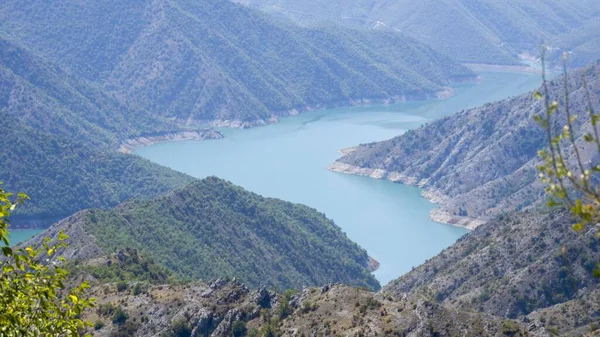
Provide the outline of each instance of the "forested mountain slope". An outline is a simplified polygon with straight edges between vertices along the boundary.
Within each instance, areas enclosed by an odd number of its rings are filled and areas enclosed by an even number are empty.
[[[150,198],[191,182],[193,178],[150,162],[141,158],[122,154],[112,149],[101,149],[80,143],[74,143],[48,133],[41,132],[18,121],[12,116],[0,110],[1,127],[0,148],[0,176],[6,189],[26,192],[32,199],[27,206],[19,210],[15,215],[39,217],[43,224],[50,225],[43,219],[51,219],[60,216],[66,216],[85,208],[102,208],[114,206],[120,202],[133,198]]]
[[[110,210],[90,210],[79,213],[56,224],[43,235],[50,236],[63,228],[75,240],[65,255],[72,259],[87,259],[100,252],[90,253],[96,246],[108,254],[125,247],[135,248],[180,276],[206,280],[224,276],[235,277],[255,287],[262,285],[276,286],[283,289],[324,284],[330,282],[337,282],[379,290],[379,283],[370,272],[370,260],[366,252],[350,240],[333,222],[317,211],[305,206],[262,197],[217,178],[211,177],[192,183],[184,188],[149,201],[130,201]]]
[[[593,38],[598,33],[591,26],[600,20],[600,4],[593,0],[549,0],[526,1],[522,0],[489,0],[481,1],[459,0],[391,1],[373,0],[333,1],[307,0],[234,0],[308,25],[323,21],[340,23],[352,27],[374,28],[400,31],[462,62],[502,64],[514,64],[519,53],[526,52],[537,54],[542,43],[547,43],[556,48],[573,51],[573,59],[579,65],[595,60],[597,55],[590,55],[589,50],[600,51],[600,41],[590,39],[586,47],[576,48],[576,35],[587,34]],[[560,34],[564,38],[556,39]]]
[[[154,117],[146,111],[137,107],[133,107],[98,88],[93,84],[41,59],[26,49],[0,35],[0,111],[11,115],[23,124],[41,132],[50,133],[74,142],[84,142],[91,145],[117,148],[122,140],[143,135],[163,133],[180,130],[177,126],[168,120]]]
[[[531,93],[478,107],[434,122],[387,141],[362,145],[329,167],[336,171],[378,177],[424,187],[427,196],[441,203],[441,208],[431,214],[438,220],[448,222],[461,222],[481,218],[485,219],[497,214],[530,207],[545,200],[543,187],[537,180],[538,151],[547,145],[545,131],[534,121],[533,116],[544,112],[542,101],[535,101]],[[589,119],[584,117],[588,106],[583,82],[587,81],[592,101],[597,111],[600,106],[600,63],[596,63],[585,69],[569,74],[569,101],[573,113],[580,115],[579,121],[588,120],[584,126],[575,123],[575,134],[582,145],[583,130],[590,130]],[[561,76],[549,84],[550,98],[562,102],[564,81]],[[594,152],[584,149],[586,159],[595,160]]]
[[[0,31],[46,58],[96,83],[116,98],[134,103],[158,116],[173,118],[187,124],[214,122],[230,125],[261,124],[289,111],[339,104],[353,104],[363,99],[382,100],[433,97],[452,81],[473,77],[472,73],[448,58],[411,39],[392,33],[351,31],[334,28],[303,29],[296,26],[282,24],[257,11],[227,1],[149,0],[134,2],[103,0],[99,1],[59,2],[34,1],[24,4],[20,1],[4,1],[0,6]]]
[[[104,322],[94,332],[99,335],[122,333],[128,335],[171,335],[183,327],[194,336],[204,335],[223,336],[250,334],[268,335],[268,331],[281,335],[356,335],[443,336],[594,336],[600,322],[598,315],[599,280],[592,275],[599,257],[596,229],[579,234],[571,230],[572,218],[562,211],[516,213],[494,220],[480,227],[434,258],[375,293],[349,286],[328,284],[318,288],[309,288],[278,294],[263,287],[256,288],[243,285],[244,278],[214,280],[207,283],[162,284],[170,274],[153,264],[149,256],[132,249],[116,249],[114,254],[106,254],[97,246],[104,239],[90,236],[82,225],[92,213],[81,213],[48,231],[53,236],[60,229],[66,229],[71,236],[71,248],[63,252],[75,265],[74,278],[92,281],[92,295],[98,299],[98,307],[85,313],[85,319]],[[124,321],[114,321],[115,311],[120,307],[127,315]],[[228,184],[215,179],[208,179],[204,184]],[[315,254],[304,254],[305,262],[314,259]],[[165,235],[155,229],[154,234]],[[282,261],[291,257],[284,255]]]
[[[0,36],[0,114],[2,135],[0,142],[0,177],[8,190],[26,191],[32,199],[29,207],[19,210],[17,214],[34,216],[43,218],[69,215],[79,210],[90,207],[109,207],[134,197],[149,198],[190,182],[192,178],[141,159],[116,153],[119,143],[129,137],[160,134],[181,129],[173,123],[154,117],[144,110],[121,102],[88,82],[40,59],[31,52]]]

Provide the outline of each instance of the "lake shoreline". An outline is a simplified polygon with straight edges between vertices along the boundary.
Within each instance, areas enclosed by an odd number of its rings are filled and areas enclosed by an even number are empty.
[[[524,93],[538,87],[536,75],[505,73],[480,73],[482,80],[454,87],[454,96],[446,100],[428,100],[386,105],[377,104],[307,112],[291,118],[280,118],[279,123],[259,128],[215,128],[226,137],[218,141],[172,142],[143,148],[134,153],[143,158],[200,179],[213,174],[266,197],[287,200],[316,209],[333,221],[354,241],[382,265],[374,273],[379,281],[384,284],[422,263],[453,243],[468,231],[469,224],[461,223],[461,219],[444,214],[433,214],[433,222],[429,215],[436,206],[422,196],[420,189],[401,184],[395,184],[364,178],[357,179],[332,173],[324,168],[339,158],[338,151],[351,152],[351,146],[390,139],[410,129],[415,129],[428,122],[471,108]],[[204,125],[191,125],[198,128],[210,126],[206,121]],[[366,267],[368,263],[367,256],[361,263]],[[454,206],[451,198],[447,204]],[[450,214],[459,212],[451,209]]]
[[[210,129],[199,131],[185,131],[166,133],[157,135],[145,136],[127,139],[121,143],[117,151],[126,154],[130,154],[134,153],[136,149],[147,146],[153,145],[159,143],[166,142],[190,140],[220,139],[224,137],[220,132]]]
[[[469,63],[463,63],[464,66],[475,72],[510,72],[517,73],[538,74],[542,74],[541,68],[539,69],[525,65],[509,65],[491,64]]]
[[[267,119],[257,119],[252,121],[230,120],[217,119],[204,123],[199,123],[198,126],[218,128],[246,129],[271,125],[279,123],[279,118],[293,117],[306,112],[348,107],[376,105],[382,104],[386,105],[412,101],[437,100],[444,100],[452,97],[456,94],[454,88],[450,86],[446,86],[441,90],[436,92],[432,95],[408,98],[406,96],[400,97],[394,97],[383,99],[372,99],[366,98],[355,100],[351,100],[345,103],[337,103],[319,104],[315,107],[307,106],[300,108],[295,108],[285,111],[276,112]],[[121,142],[117,151],[126,154],[133,154],[139,148],[166,142],[194,140],[201,140],[220,139],[225,138],[223,134],[211,128],[200,130],[187,130],[129,138]],[[479,78],[477,75],[474,80]]]
[[[434,189],[429,188],[422,190],[421,195],[429,201],[440,206],[430,211],[429,217],[432,221],[443,224],[464,228],[470,231],[487,222],[481,219],[454,215],[444,208],[449,197]],[[384,180],[422,188],[415,177],[410,177],[398,172],[391,172],[381,169],[377,169],[363,168],[343,163],[337,161],[327,166],[327,169],[333,172],[368,177],[375,179]],[[351,148],[346,148],[338,151],[344,155],[354,151],[356,147]]]
[[[422,95],[397,96],[385,98],[371,98],[351,99],[348,101],[321,103],[314,106],[309,105],[301,107],[297,107],[283,111],[276,111],[267,119],[257,119],[252,121],[230,120],[217,119],[207,123],[213,127],[224,127],[229,128],[244,129],[271,125],[279,123],[279,118],[283,118],[296,116],[306,112],[335,109],[338,108],[347,108],[359,106],[380,105],[394,104],[408,102],[412,102],[428,100],[444,100],[454,96],[456,92],[452,86],[445,86],[440,90],[430,94]],[[459,82],[465,82],[478,81],[480,76],[473,77]]]

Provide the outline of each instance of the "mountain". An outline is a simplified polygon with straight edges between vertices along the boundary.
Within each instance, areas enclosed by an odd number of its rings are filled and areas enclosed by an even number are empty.
[[[113,150],[99,150],[87,145],[71,143],[53,135],[40,132],[15,120],[4,112],[0,112],[2,123],[2,137],[0,137],[0,147],[8,150],[0,152],[0,176],[7,190],[25,191],[32,199],[28,206],[14,214],[26,218],[14,220],[28,225],[28,217],[41,221],[42,225],[46,226],[57,217],[64,217],[85,208],[114,206],[120,202],[133,198],[150,198],[191,182],[193,178],[175,171],[159,166],[141,158],[118,153]]]
[[[598,54],[590,54],[590,50],[598,50],[600,43],[596,38],[597,29],[594,29],[600,19],[600,5],[594,0],[577,1],[571,0],[532,1],[514,0],[505,1],[497,0],[475,1],[466,0],[390,1],[356,0],[348,1],[286,0],[234,0],[239,2],[305,25],[312,25],[323,21],[339,23],[346,26],[397,31],[429,45],[436,50],[451,56],[462,62],[496,64],[517,64],[519,53],[539,54],[539,49],[542,43],[549,43],[551,47],[572,52],[577,64],[582,65],[596,59]],[[586,40],[578,39],[583,33],[594,39]],[[578,40],[588,46],[576,46]],[[560,60],[560,52],[555,55]]]
[[[594,324],[598,324],[597,302],[600,280],[593,275],[600,257],[596,228],[590,228],[582,234],[570,229],[574,219],[563,211],[513,213],[495,219],[479,227],[463,239],[412,271],[387,285],[382,292],[399,295],[419,289],[427,289],[440,303],[503,317],[515,317],[530,315],[531,320],[541,319],[543,313],[555,311],[554,318],[544,325],[560,330],[560,335],[571,335],[570,330],[585,328],[586,332]]]
[[[271,122],[278,116],[313,108],[361,103],[365,100],[395,100],[434,97],[453,81],[475,78],[469,70],[426,46],[402,35],[383,32],[367,32],[328,27],[307,29],[278,22],[257,11],[226,1],[153,0],[126,2],[110,0],[56,3],[35,0],[24,5],[21,1],[5,1],[0,4],[0,32],[44,58],[96,84],[108,95],[150,111],[152,115],[175,120],[179,124],[192,125],[210,123],[221,125],[246,126]]]
[[[146,111],[132,106],[99,89],[92,83],[74,75],[63,69],[45,61],[34,53],[0,34],[0,108],[3,113],[11,115],[23,124],[41,132],[50,133],[73,142],[85,141],[89,145],[111,147],[116,149],[122,140],[148,134],[156,134],[177,131],[178,127],[168,120],[157,118]]]
[[[553,47],[549,52],[549,59],[554,60],[560,60],[562,50],[568,51],[568,64],[577,67],[583,67],[592,61],[597,59],[600,54],[600,38],[597,33],[600,29],[600,19],[596,18],[595,20],[591,20],[579,29],[569,32],[561,34],[549,40],[548,44]]]
[[[573,218],[564,211],[551,211],[529,211],[501,216],[479,227],[452,246],[400,278],[392,282],[376,293],[343,285],[328,284],[318,288],[304,288],[300,291],[288,291],[278,294],[265,288],[250,289],[238,280],[218,279],[208,283],[160,284],[166,273],[148,277],[148,262],[130,250],[120,252],[107,258],[95,258],[82,263],[77,278],[93,281],[92,295],[98,299],[98,309],[88,311],[83,317],[98,322],[98,336],[127,330],[130,335],[141,336],[173,333],[183,326],[193,336],[207,335],[218,336],[232,335],[235,326],[245,326],[247,335],[266,335],[266,328],[280,335],[356,335],[443,336],[595,336],[600,322],[597,312],[600,280],[593,276],[600,257],[596,227],[579,234],[570,229]],[[106,276],[116,263],[126,270],[138,273],[117,283],[107,283]],[[129,324],[114,322],[114,312],[120,308],[127,313]]]
[[[115,249],[110,253],[98,247],[103,236],[90,236],[85,222],[96,216],[95,228],[103,223],[103,215],[95,212],[80,213],[50,229],[46,236],[55,237],[62,228],[71,236],[69,249],[60,252],[68,259],[73,278],[70,282],[90,281],[92,285],[90,295],[98,300],[97,306],[84,312],[83,318],[95,324],[94,334],[100,336],[177,336],[183,330],[185,336],[232,336],[277,335],[282,336],[315,335],[480,336],[595,336],[599,332],[598,299],[600,295],[600,280],[594,276],[600,256],[597,228],[591,227],[581,233],[574,232],[570,225],[574,220],[565,210],[549,211],[528,211],[501,216],[479,227],[452,246],[375,293],[363,289],[337,284],[327,284],[319,288],[305,288],[277,293],[264,287],[251,289],[242,282],[245,278],[218,278],[207,283],[165,282],[172,278],[169,271],[154,263],[165,250],[141,252],[135,249]],[[163,246],[175,250],[187,248],[185,243],[174,244],[169,238],[171,218],[176,195],[182,191],[195,189],[203,184],[216,184],[220,189],[229,184],[215,178],[209,178],[167,197],[171,203],[156,204],[166,221],[158,220],[167,230],[161,231],[151,225],[152,234],[136,241],[150,240],[150,246],[164,237]],[[144,210],[135,213],[119,210],[128,204],[115,209],[121,213],[124,221],[135,223]],[[104,235],[115,245],[130,243],[119,239],[114,228]],[[313,254],[302,254],[303,261],[320,260]],[[225,222],[230,228],[245,228],[237,223]],[[194,215],[184,218],[193,224]],[[208,207],[218,207],[220,199]]]
[[[441,207],[432,212],[432,218],[441,221],[474,226],[498,214],[533,207],[545,201],[543,185],[537,180],[537,166],[541,163],[536,152],[547,145],[546,133],[533,119],[534,115],[544,113],[542,101],[535,101],[532,94],[525,94],[458,113],[386,141],[362,145],[330,166],[335,171],[364,175],[420,186],[425,190],[424,195],[439,203]],[[592,104],[600,107],[600,61],[586,68],[568,74],[570,109],[579,115],[588,109],[584,80],[588,83]],[[575,134],[585,156],[592,160],[596,152],[582,140],[585,130],[592,130],[588,121],[581,126],[582,116],[575,124]],[[549,82],[550,98],[563,102],[564,90],[564,81],[562,77]]]
[[[149,201],[130,201],[109,210],[90,210],[79,213],[56,224],[41,236],[50,236],[63,228],[74,240],[66,257],[85,259],[104,253],[109,254],[120,248],[127,247],[136,249],[180,276],[195,279],[208,279],[225,276],[236,277],[255,287],[262,285],[276,286],[283,289],[324,284],[328,282],[340,282],[378,290],[379,284],[369,271],[371,261],[366,252],[348,239],[334,223],[315,210],[305,206],[262,197],[217,178],[206,178],[168,194]]]
[[[514,321],[478,313],[462,311],[440,305],[422,295],[411,295],[396,299],[367,291],[342,285],[329,285],[319,288],[306,288],[299,292],[276,293],[263,288],[252,290],[235,280],[218,279],[205,284],[196,283],[180,285],[126,285],[119,288],[114,284],[94,286],[91,294],[98,299],[97,309],[86,312],[82,317],[95,323],[94,335],[101,336],[263,336],[351,335],[444,336],[449,335],[480,336],[526,336],[527,330]]]
[[[0,114],[2,135],[0,145],[5,151],[0,151],[0,178],[8,190],[25,191],[33,198],[29,206],[15,215],[41,218],[43,226],[56,217],[69,215],[82,209],[92,207],[101,208],[114,206],[123,201],[133,198],[150,198],[191,182],[193,178],[135,157],[122,155],[115,151],[120,143],[131,137],[168,134],[182,129],[171,122],[154,117],[146,111],[122,102],[99,89],[93,84],[39,58],[32,52],[5,38],[0,37]],[[213,136],[209,131],[198,130],[198,137]]]

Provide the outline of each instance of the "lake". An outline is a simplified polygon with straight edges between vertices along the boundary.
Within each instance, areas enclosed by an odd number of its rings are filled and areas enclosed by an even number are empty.
[[[540,74],[498,72],[481,74],[482,82],[456,85],[454,96],[444,100],[416,101],[394,104],[351,107],[314,111],[281,120],[278,124],[245,130],[237,129],[223,129],[224,140],[166,142],[138,149],[135,153],[152,161],[199,178],[215,175],[262,195],[305,204],[317,209],[335,221],[349,237],[367,250],[382,265],[374,274],[383,285],[407,272],[450,245],[467,232],[465,229],[433,222],[428,217],[429,212],[436,206],[420,196],[420,189],[391,182],[331,172],[325,168],[340,156],[339,150],[359,144],[388,139],[435,119],[469,108],[530,91],[540,85]]]
[[[26,241],[43,231],[43,229],[10,229],[10,236],[9,238],[11,246],[13,246]]]

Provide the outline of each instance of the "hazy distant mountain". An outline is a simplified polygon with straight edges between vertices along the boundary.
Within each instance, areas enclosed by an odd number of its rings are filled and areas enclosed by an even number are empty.
[[[600,2],[593,0],[537,0],[533,1],[521,0],[487,0],[483,1],[463,0],[425,0],[419,1],[403,0],[395,1],[373,0],[331,1],[311,0],[234,0],[258,8],[270,13],[275,13],[281,17],[286,17],[303,24],[312,24],[323,21],[341,23],[347,26],[393,30],[401,32],[429,45],[435,49],[463,62],[503,64],[512,64],[516,62],[518,53],[527,52],[537,56],[542,43],[548,43],[551,47],[571,51],[575,64],[582,65],[596,59],[600,52],[600,42],[597,38],[597,25],[600,20]],[[578,38],[583,36],[589,36],[584,47]]]
[[[538,151],[547,145],[545,131],[534,122],[533,116],[544,111],[541,101],[534,101],[532,93],[517,97],[503,100],[458,113],[386,141],[363,145],[337,161],[331,168],[337,171],[366,175],[398,181],[423,187],[427,195],[440,203],[442,207],[432,213],[438,220],[452,222],[485,218],[506,212],[528,208],[545,200],[544,188],[537,179]],[[593,104],[598,108],[600,104],[600,62],[569,74],[570,103],[572,110],[581,115],[588,107],[583,79],[587,80]],[[562,100],[564,93],[562,78],[557,78],[548,84],[552,99]],[[583,127],[575,123],[575,137],[583,137],[583,130],[590,130],[588,121]],[[594,150],[586,146],[586,156],[594,155]]]
[[[370,271],[370,260],[365,250],[354,243],[330,220],[312,208],[275,199],[265,198],[212,176],[193,183],[183,188],[149,201],[130,201],[110,210],[94,210],[84,211],[62,221],[49,230],[46,235],[51,236],[63,229],[74,239],[66,254],[72,259],[87,259],[102,252],[108,254],[125,247],[135,248],[180,276],[207,280],[223,276],[236,277],[254,287],[263,285],[274,286],[284,289],[338,282],[377,290],[381,287]],[[89,253],[99,246],[94,255]]]
[[[289,114],[288,110],[337,104],[351,104],[364,98],[380,100],[432,97],[452,81],[474,76],[465,68],[413,40],[384,33],[369,34],[332,28],[308,30],[277,23],[259,12],[225,1],[159,1],[127,2],[106,0],[77,2],[9,1],[0,3],[0,113],[6,117],[2,127],[9,129],[1,143],[13,150],[1,152],[0,177],[9,188],[29,193],[33,200],[31,206],[21,212],[30,215],[65,215],[87,207],[108,207],[134,197],[150,198],[192,180],[188,177],[136,158],[127,158],[112,152],[127,138],[159,135],[197,128],[197,122],[207,123],[215,121],[236,126],[269,122],[278,114]],[[198,139],[213,135],[199,130]]]
[[[176,118],[180,123],[190,124],[216,121],[227,124],[240,125],[266,123],[277,115],[289,114],[291,110],[359,102],[363,99],[386,100],[433,97],[452,81],[473,77],[470,71],[418,42],[401,35],[383,32],[361,32],[327,27],[307,29],[280,23],[259,12],[227,1],[149,0],[134,2],[113,0],[66,2],[33,1],[26,3],[11,0],[0,3],[0,31],[49,60],[97,84],[119,100],[126,100],[162,117]]]
[[[119,153],[112,149],[104,149],[77,143],[73,143],[63,137],[58,137],[50,133],[41,132],[21,123],[0,109],[0,117],[2,121],[0,143],[0,181],[4,182],[3,189],[26,192],[32,199],[27,206],[20,209],[16,214],[46,218],[69,215],[82,209],[93,207],[109,207],[132,198],[148,198],[161,194],[190,182],[193,178],[137,157]]]

